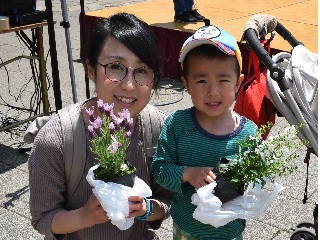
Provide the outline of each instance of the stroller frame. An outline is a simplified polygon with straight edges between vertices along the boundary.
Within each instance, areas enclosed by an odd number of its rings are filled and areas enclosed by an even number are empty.
[[[246,38],[249,45],[258,57],[261,62],[269,69],[270,73],[270,77],[277,82],[280,89],[284,95],[293,112],[299,123],[303,123],[307,121],[302,114],[298,106],[291,93],[287,82],[285,78],[285,72],[284,68],[280,65],[274,62],[273,60],[266,51],[261,45],[259,40],[256,35],[256,32],[252,29],[248,29],[245,33]],[[275,29],[276,32],[280,34],[283,38],[289,42],[292,47],[295,47],[303,44],[295,39],[295,38],[281,23],[277,22]],[[300,129],[309,141],[312,148],[316,155],[318,156],[318,143],[316,137],[312,134],[309,124],[304,124],[301,129]]]
[[[272,16],[266,14],[260,15],[254,15],[249,19],[248,24],[249,28],[245,29],[242,39],[246,39],[247,43],[247,47],[251,48],[257,56],[260,62],[264,64],[269,71],[270,76],[272,80],[276,81],[279,87],[298,122],[299,123],[303,123],[307,122],[301,111],[290,90],[287,82],[285,78],[285,70],[282,65],[278,64],[270,57],[268,53],[261,44],[257,35],[261,36],[263,40],[268,33],[273,34],[273,31],[275,31],[286,40],[288,41],[293,48],[303,44],[296,39],[287,29]],[[290,239],[291,240],[302,239],[301,236],[306,237],[308,239],[318,239],[318,204],[317,202],[313,213],[314,221],[312,222],[302,222],[297,225]],[[309,157],[306,163],[308,164],[311,152],[315,153],[318,157],[318,131],[315,135],[308,124],[304,124],[300,130],[300,134],[297,135],[301,138],[307,139],[309,143],[308,146],[307,156],[309,152]],[[253,22],[255,26],[251,29],[250,23],[252,27]],[[304,204],[306,200],[306,191],[305,195]],[[313,228],[315,232],[314,236]],[[264,23],[261,19],[265,21]]]

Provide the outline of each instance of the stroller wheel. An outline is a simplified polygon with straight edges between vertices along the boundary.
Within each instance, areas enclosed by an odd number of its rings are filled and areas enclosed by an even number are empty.
[[[294,231],[290,238],[290,240],[317,240],[316,235],[312,228],[311,230],[310,228],[302,227],[303,228],[299,228]]]
[[[306,222],[301,222],[295,227],[299,228],[303,228],[302,227],[314,229],[314,223],[310,221],[304,221]]]

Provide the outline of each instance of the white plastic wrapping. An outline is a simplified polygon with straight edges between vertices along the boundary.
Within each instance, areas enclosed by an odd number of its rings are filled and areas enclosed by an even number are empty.
[[[197,190],[197,193],[193,194],[191,199],[193,204],[198,205],[193,214],[193,217],[197,220],[205,224],[209,224],[215,227],[223,226],[229,222],[239,218],[244,219],[255,219],[259,217],[271,204],[277,197],[280,191],[281,191],[285,188],[276,182],[267,184],[272,188],[270,191],[264,189],[257,183],[253,189],[253,184],[249,185],[243,196],[237,198],[222,205],[221,201],[212,192],[216,186],[216,182],[213,182]]]
[[[125,230],[131,227],[134,222],[134,218],[126,218],[129,214],[129,203],[128,198],[131,196],[139,196],[148,197],[152,195],[152,192],[149,186],[142,180],[136,176],[134,185],[132,188],[120,184],[109,182],[105,182],[101,180],[95,180],[93,171],[100,165],[95,165],[89,169],[86,179],[93,188],[93,192],[97,198],[100,202],[107,215],[110,219],[112,224],[117,226],[121,230]]]

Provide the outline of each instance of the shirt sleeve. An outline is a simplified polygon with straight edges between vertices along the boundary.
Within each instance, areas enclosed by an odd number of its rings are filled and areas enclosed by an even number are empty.
[[[187,166],[179,166],[178,163],[177,147],[178,137],[175,131],[174,124],[174,113],[167,118],[165,122],[158,141],[157,147],[154,158],[152,164],[153,175],[156,181],[162,186],[170,191],[179,193],[183,194],[181,179],[184,171]]]
[[[54,116],[50,121],[41,128],[34,141],[28,162],[29,175],[30,199],[31,224],[38,232],[46,236],[50,236],[56,239],[62,239],[64,235],[54,235],[51,230],[51,223],[55,214],[60,210],[64,209],[66,184],[65,181],[63,157],[62,144],[62,135],[60,121],[58,116]]]
[[[151,188],[153,193],[151,198],[158,200],[162,205],[164,209],[164,215],[162,219],[161,220],[149,221],[148,224],[151,228],[156,230],[159,229],[163,221],[164,220],[168,218],[169,218],[170,214],[171,203],[172,197],[172,193],[166,189],[160,186],[157,182],[152,179]]]
[[[148,159],[147,157],[148,168],[151,172],[151,182],[152,196],[151,198],[159,201],[164,209],[164,215],[162,219],[161,220],[149,221],[146,223],[150,226],[149,227],[155,230],[159,229],[163,221],[169,218],[170,217],[170,213],[172,197],[172,192],[167,189],[164,188],[157,183],[152,175],[151,166],[153,159],[154,158],[150,157]],[[157,116],[161,116],[161,121],[162,125],[166,118],[166,114],[159,110],[158,114],[160,114]]]

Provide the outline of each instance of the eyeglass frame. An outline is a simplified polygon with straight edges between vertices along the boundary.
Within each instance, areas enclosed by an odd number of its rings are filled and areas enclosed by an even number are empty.
[[[102,64],[98,62],[95,62],[98,64],[103,67],[105,71],[105,75],[110,81],[117,82],[121,82],[128,74],[128,69],[132,69],[133,71],[133,78],[136,83],[140,86],[148,86],[153,83],[155,78],[155,74],[153,70],[151,68],[147,67],[141,67],[137,68],[129,67],[124,66],[122,63],[117,62],[113,62],[105,64]],[[119,65],[122,65],[126,70],[126,74],[124,76],[121,80],[115,80],[117,81],[112,80],[108,77],[106,73],[106,69],[109,64],[113,64],[115,63]],[[146,68],[152,70],[153,74],[152,81],[150,83],[142,85],[138,83],[135,77],[135,70],[140,69],[142,69],[140,68],[144,69]]]

